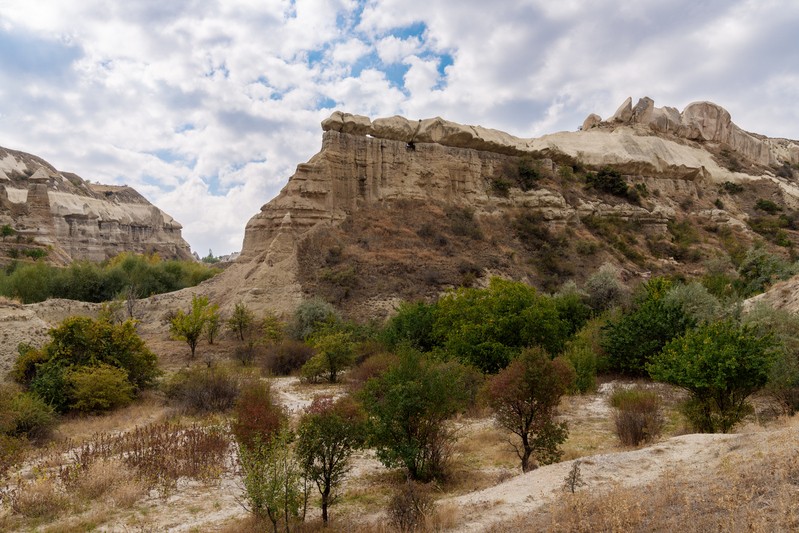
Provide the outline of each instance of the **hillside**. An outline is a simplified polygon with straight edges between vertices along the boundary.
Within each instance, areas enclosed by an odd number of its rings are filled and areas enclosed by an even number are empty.
[[[82,259],[101,261],[124,251],[143,253],[156,252],[166,259],[187,259],[191,257],[189,245],[181,236],[181,225],[130,187],[93,184],[72,173],[61,172],[42,159],[32,155],[0,147],[0,225],[11,229],[0,244],[0,264],[15,258],[42,257],[55,264],[63,264]]]
[[[629,98],[609,120],[591,114],[580,131],[556,133],[535,139],[524,139],[478,126],[464,126],[438,118],[414,121],[398,117],[376,119],[336,112],[323,122],[322,150],[300,166],[279,195],[248,222],[241,257],[207,289],[226,302],[241,301],[287,313],[304,297],[319,294],[357,318],[386,315],[398,300],[434,296],[449,287],[477,283],[493,274],[521,280],[551,291],[569,279],[582,280],[604,262],[620,266],[628,280],[660,274],[694,275],[704,271],[708,259],[722,265],[740,260],[748,246],[761,240],[770,251],[788,256],[799,241],[797,229],[799,143],[745,132],[733,123],[728,112],[711,102],[693,103],[680,112],[672,108],[656,108],[651,99],[643,98],[633,107]]]

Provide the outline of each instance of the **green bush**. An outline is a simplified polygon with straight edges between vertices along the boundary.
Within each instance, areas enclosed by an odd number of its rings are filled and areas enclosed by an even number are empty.
[[[86,396],[76,399],[69,384],[69,373],[76,372],[83,373],[84,369],[107,365],[120,371],[134,396],[140,390],[151,385],[159,374],[156,357],[147,347],[136,331],[134,322],[112,323],[105,319],[95,320],[85,317],[70,317],[48,332],[52,339],[39,350],[23,349],[15,364],[13,374],[15,378],[59,412],[67,411],[74,404],[83,406],[91,403]],[[106,379],[112,379],[108,370],[101,374]],[[107,400],[98,398],[100,406]]]
[[[433,332],[433,328],[435,320],[436,304],[429,304],[420,301],[418,302],[402,302],[399,306],[395,315],[390,318],[381,335],[381,339],[389,348],[393,349],[401,345],[407,345],[425,352],[432,350],[436,343]]]
[[[124,370],[105,364],[101,364],[95,367],[83,366],[69,372],[66,376],[66,381],[70,389],[69,395],[70,399],[69,409],[86,413],[106,411],[125,406],[131,403],[134,391],[133,386],[128,380],[127,374]]]
[[[608,193],[613,195],[627,198],[632,195],[633,190],[629,188],[620,172],[610,167],[606,166],[601,169],[595,174],[588,174],[586,178],[587,183],[592,187],[600,191]]]
[[[782,208],[774,202],[770,200],[760,198],[756,201],[755,206],[756,209],[761,210],[765,212],[773,215],[782,210]]]
[[[747,398],[765,386],[776,355],[772,338],[760,335],[752,326],[741,326],[729,320],[701,325],[668,343],[647,367],[653,379],[673,384],[688,391],[691,395],[684,412],[696,430],[702,432],[728,432],[752,410]]]
[[[290,337],[296,340],[306,340],[311,336],[319,329],[330,323],[338,323],[340,318],[334,307],[330,304],[319,298],[311,298],[300,303],[295,311],[292,319],[287,328],[287,332]]]

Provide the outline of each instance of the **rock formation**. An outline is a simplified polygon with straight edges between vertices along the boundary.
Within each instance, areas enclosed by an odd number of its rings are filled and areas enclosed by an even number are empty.
[[[71,173],[60,172],[44,160],[29,154],[0,148],[0,225],[8,225],[17,233],[17,239],[9,238],[3,241],[5,255],[38,248],[47,251],[47,257],[50,261],[63,264],[73,260],[84,259],[100,261],[124,251],[143,253],[158,252],[163,258],[191,258],[189,245],[181,237],[181,225],[130,187],[92,184]]]
[[[551,260],[556,254],[578,277],[602,260],[615,262],[633,272],[670,271],[684,267],[670,255],[680,254],[670,224],[686,220],[710,228],[727,227],[743,240],[757,238],[746,222],[758,214],[753,208],[755,193],[776,199],[787,208],[799,207],[799,190],[793,168],[799,161],[799,142],[764,137],[741,131],[719,105],[703,102],[689,105],[682,113],[671,107],[657,108],[652,100],[644,97],[634,106],[629,98],[607,122],[592,114],[578,132],[563,132],[528,140],[479,126],[462,125],[439,118],[411,120],[398,116],[376,120],[337,111],[322,122],[322,149],[306,163],[300,164],[280,194],[248,222],[240,259],[216,281],[221,297],[285,311],[326,283],[338,287],[331,298],[340,302],[369,299],[370,305],[416,294],[407,286],[383,287],[382,279],[400,272],[418,289],[431,279],[434,291],[459,283],[457,277],[470,269],[523,278],[534,284],[545,278],[554,284],[565,275]],[[605,194],[589,184],[589,177],[604,167],[621,174],[632,192],[625,198]],[[469,213],[484,232],[483,241],[465,243],[455,228],[458,210]],[[751,183],[751,193],[722,199],[726,183]],[[627,245],[598,220],[633,233]],[[709,235],[707,250],[693,253],[694,260],[712,256],[717,237]],[[524,185],[520,177],[523,168],[534,175],[535,183]],[[522,237],[524,224],[536,226],[531,237]],[[583,250],[605,250],[592,259]],[[430,234],[443,250],[431,250]],[[528,268],[542,262],[550,266]]]

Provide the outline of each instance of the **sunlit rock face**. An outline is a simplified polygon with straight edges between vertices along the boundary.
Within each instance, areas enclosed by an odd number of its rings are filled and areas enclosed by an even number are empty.
[[[0,148],[0,224],[9,225],[24,242],[47,247],[49,260],[55,263],[65,263],[76,260],[100,261],[125,251],[141,253],[157,253],[163,258],[191,259],[190,247],[181,235],[182,226],[130,187],[93,184],[74,174],[57,171],[52,165],[33,155]]]

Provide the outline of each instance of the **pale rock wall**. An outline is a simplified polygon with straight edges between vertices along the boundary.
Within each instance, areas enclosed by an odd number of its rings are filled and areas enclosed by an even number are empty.
[[[61,263],[82,259],[101,261],[124,251],[143,253],[156,252],[165,258],[190,259],[191,255],[189,246],[181,235],[181,225],[129,187],[93,185],[73,174],[61,173],[44,161],[32,155],[0,148],[0,223],[10,225],[22,235],[33,238],[35,243],[52,247],[51,260]]]

